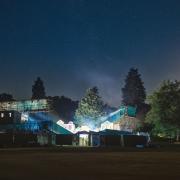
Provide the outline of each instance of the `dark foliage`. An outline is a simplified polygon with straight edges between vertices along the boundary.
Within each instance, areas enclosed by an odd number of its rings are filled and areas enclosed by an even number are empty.
[[[1,94],[0,95],[0,102],[13,101],[14,101],[13,96],[11,94],[3,93]]]
[[[61,119],[66,123],[70,121],[74,121],[74,118],[75,112],[78,107],[78,101],[74,101],[69,98],[63,96],[59,97],[60,96],[57,96],[53,97],[48,97],[48,99],[50,99],[52,103],[52,107],[55,112],[57,113],[60,118]]]
[[[42,99],[46,98],[46,96],[44,84],[40,77],[38,77],[35,82],[33,86],[32,87],[32,99]]]
[[[179,137],[180,121],[180,82],[178,81],[164,81],[159,89],[152,94],[149,98],[150,103],[151,105],[151,109],[148,114],[146,118],[146,122],[154,124],[155,128],[154,127],[154,132],[158,134],[167,135],[171,134],[171,135],[176,133]]]
[[[146,96],[145,87],[144,89],[144,84],[141,79],[141,75],[139,74],[138,69],[131,68],[125,80],[125,85],[123,89],[122,87],[122,101],[124,105],[128,105],[138,107],[136,108],[141,109],[145,102]]]

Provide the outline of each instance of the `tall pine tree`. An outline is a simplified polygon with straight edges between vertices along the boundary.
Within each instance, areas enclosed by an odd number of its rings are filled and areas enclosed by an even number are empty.
[[[76,124],[80,126],[85,125],[89,126],[93,126],[95,127],[99,122],[98,123],[99,117],[100,117],[104,115],[103,110],[103,101],[102,101],[100,96],[99,95],[97,87],[93,87],[93,88],[87,90],[85,95],[79,103],[78,108],[76,111],[75,116]]]
[[[46,96],[44,84],[40,77],[38,77],[35,82],[33,86],[32,87],[32,99],[42,99],[46,98]]]
[[[132,68],[131,68],[125,80],[125,85],[123,89],[122,87],[122,102],[124,105],[128,105],[137,107],[139,109],[144,105],[146,97],[146,92],[144,86],[144,84],[141,79],[141,75],[139,74],[138,69]]]

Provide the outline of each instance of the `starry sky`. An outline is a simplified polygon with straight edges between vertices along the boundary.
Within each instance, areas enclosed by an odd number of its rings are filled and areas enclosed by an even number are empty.
[[[180,79],[180,1],[178,0],[90,0],[0,0],[0,93],[5,92],[13,94],[16,99],[26,99],[31,97],[31,87],[34,80],[38,75],[44,80],[46,91],[48,95],[65,95],[75,100],[79,100],[83,96],[86,89],[96,85],[99,89],[104,101],[114,106],[119,106],[121,102],[121,88],[123,87],[125,77],[131,67],[138,68],[146,87],[148,94],[155,90],[164,79]]]

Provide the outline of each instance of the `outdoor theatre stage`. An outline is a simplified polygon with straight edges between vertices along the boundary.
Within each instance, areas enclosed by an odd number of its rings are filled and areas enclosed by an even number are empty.
[[[39,133],[43,131],[47,131],[49,133],[51,132],[57,134],[72,134],[69,130],[57,124],[59,117],[55,115],[51,107],[51,101],[47,99],[41,99],[39,100],[30,100],[18,101],[4,102],[0,103],[0,132],[24,132]]]
[[[38,100],[32,100],[18,101],[4,102],[0,103],[0,126],[4,125],[4,128],[9,127],[13,124],[13,128],[17,126],[21,126],[28,125],[30,129],[28,130],[33,130],[34,126],[34,130],[38,130],[38,125],[40,126],[45,123],[49,126],[50,124],[54,124],[54,126],[57,126],[55,129],[58,131],[58,125],[59,126],[68,130],[69,130],[74,133],[77,131],[84,131],[83,127],[79,127],[75,130],[68,129],[69,125],[67,126],[63,125],[63,121],[59,121],[58,117],[54,115],[53,111],[51,108],[51,104],[49,100],[45,99],[42,99]],[[91,129],[87,123],[85,130],[88,129],[92,131],[94,130],[97,131],[108,129],[114,130],[133,131],[136,127],[137,122],[136,115],[136,109],[132,107],[128,106],[129,107],[122,106],[116,111],[105,116],[99,118],[99,122],[100,122],[99,126],[95,129]]]
[[[2,140],[8,138],[8,141],[19,139],[24,142],[28,141],[29,135],[32,140],[32,136],[36,139],[40,139],[38,141],[41,144],[68,145],[92,146],[107,145],[121,145],[125,142],[122,142],[122,135],[124,135],[125,140],[131,136],[129,135],[133,135],[133,130],[137,127],[138,121],[136,118],[136,109],[132,107],[127,107],[123,106],[116,111],[105,116],[100,118],[100,124],[98,128],[92,129],[88,125],[80,127],[75,127],[73,122],[66,124],[56,116],[51,108],[51,104],[49,100],[45,99],[39,100],[15,101],[10,102],[6,102],[0,103],[0,133]],[[130,137],[133,138],[137,141],[136,137]],[[38,140],[34,140],[35,143]]]

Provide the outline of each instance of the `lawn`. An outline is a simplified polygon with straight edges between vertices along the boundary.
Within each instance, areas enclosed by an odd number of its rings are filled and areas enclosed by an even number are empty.
[[[23,149],[15,150],[0,150],[0,179],[4,180],[8,179],[9,180],[31,180],[35,179],[44,180],[51,180],[55,179],[66,180],[114,180],[114,179],[121,180],[138,179],[136,180],[144,179],[142,180],[150,179],[154,180],[156,179],[160,180],[162,179],[173,180],[180,179],[180,151],[170,151],[172,152],[164,151],[134,151],[126,150],[129,152],[123,151],[114,151],[105,152],[95,151],[89,152],[76,150],[76,152],[69,151],[69,152],[55,150],[37,149],[24,150]]]

